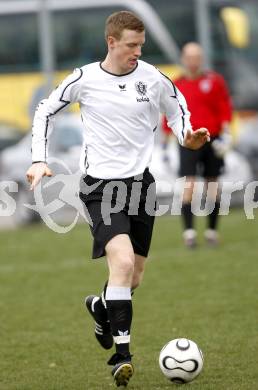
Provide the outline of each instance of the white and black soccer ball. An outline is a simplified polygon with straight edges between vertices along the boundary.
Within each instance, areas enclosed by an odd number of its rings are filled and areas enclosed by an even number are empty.
[[[159,362],[160,368],[164,375],[171,381],[175,383],[180,384],[186,383],[191,381],[199,375],[203,367],[203,356],[202,352],[196,343],[191,340],[184,338],[180,338],[169,341],[162,349],[159,356]]]

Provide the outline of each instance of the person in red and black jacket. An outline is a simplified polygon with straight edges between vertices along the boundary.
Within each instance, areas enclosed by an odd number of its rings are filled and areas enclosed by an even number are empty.
[[[182,77],[175,81],[175,84],[185,97],[191,116],[191,122],[193,130],[198,129],[201,125],[209,129],[211,137],[211,142],[204,145],[201,149],[194,151],[180,147],[180,161],[179,176],[183,177],[186,176],[187,185],[184,191],[182,213],[184,228],[183,238],[186,246],[192,248],[196,246],[197,242],[197,236],[194,227],[194,216],[192,210],[192,198],[195,179],[197,175],[203,176],[209,186],[210,205],[214,205],[213,209],[208,216],[208,225],[204,235],[209,244],[214,245],[218,244],[218,238],[217,227],[219,210],[218,189],[218,176],[223,172],[224,162],[224,156],[230,146],[231,140],[229,125],[232,115],[232,108],[231,101],[225,81],[221,75],[213,71],[204,69],[204,59],[202,47],[194,42],[186,44],[183,48],[181,59],[184,69],[184,73]],[[162,126],[166,140],[171,132],[164,116]]]

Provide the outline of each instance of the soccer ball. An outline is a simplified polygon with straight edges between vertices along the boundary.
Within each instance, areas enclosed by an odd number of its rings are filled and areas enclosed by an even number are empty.
[[[159,362],[160,368],[164,375],[171,381],[175,383],[180,384],[186,383],[191,381],[198,376],[201,371],[203,367],[203,356],[202,352],[199,348],[196,343],[188,339],[184,338],[180,338],[169,341],[162,349],[159,356]]]

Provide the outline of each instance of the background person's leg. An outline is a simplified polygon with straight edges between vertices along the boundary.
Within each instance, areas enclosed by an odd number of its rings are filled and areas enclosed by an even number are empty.
[[[217,176],[212,178],[206,178],[206,182],[207,188],[209,185],[209,192],[207,201],[211,203],[214,207],[211,213],[208,215],[207,228],[204,234],[207,243],[212,246],[217,246],[219,242],[219,238],[217,230],[218,226],[219,211],[220,207],[219,199],[219,191],[218,180]]]
[[[202,154],[202,150],[190,150],[179,145],[179,156],[180,160],[179,175],[181,177],[185,177],[186,181],[183,196],[183,201],[181,215],[182,215],[183,229],[183,238],[185,246],[189,248],[194,248],[197,243],[196,237],[197,238],[196,230],[194,228],[194,216],[192,212],[192,199],[193,191],[195,180],[197,173],[198,162],[200,161]]]
[[[186,185],[184,189],[182,209],[183,234],[184,244],[185,242],[186,247],[190,248],[194,248],[196,245],[196,236],[197,236],[196,232],[194,228],[194,216],[192,212],[192,202],[193,190],[195,182],[195,177],[193,176],[188,176],[190,177],[186,177]]]

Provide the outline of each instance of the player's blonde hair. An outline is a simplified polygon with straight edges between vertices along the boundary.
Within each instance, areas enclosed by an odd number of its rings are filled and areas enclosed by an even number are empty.
[[[121,37],[123,30],[126,29],[135,31],[139,32],[143,32],[145,29],[144,25],[141,19],[138,18],[134,13],[127,11],[120,11],[112,14],[107,18],[105,26],[105,37],[107,41],[108,36],[111,36],[119,40]]]

